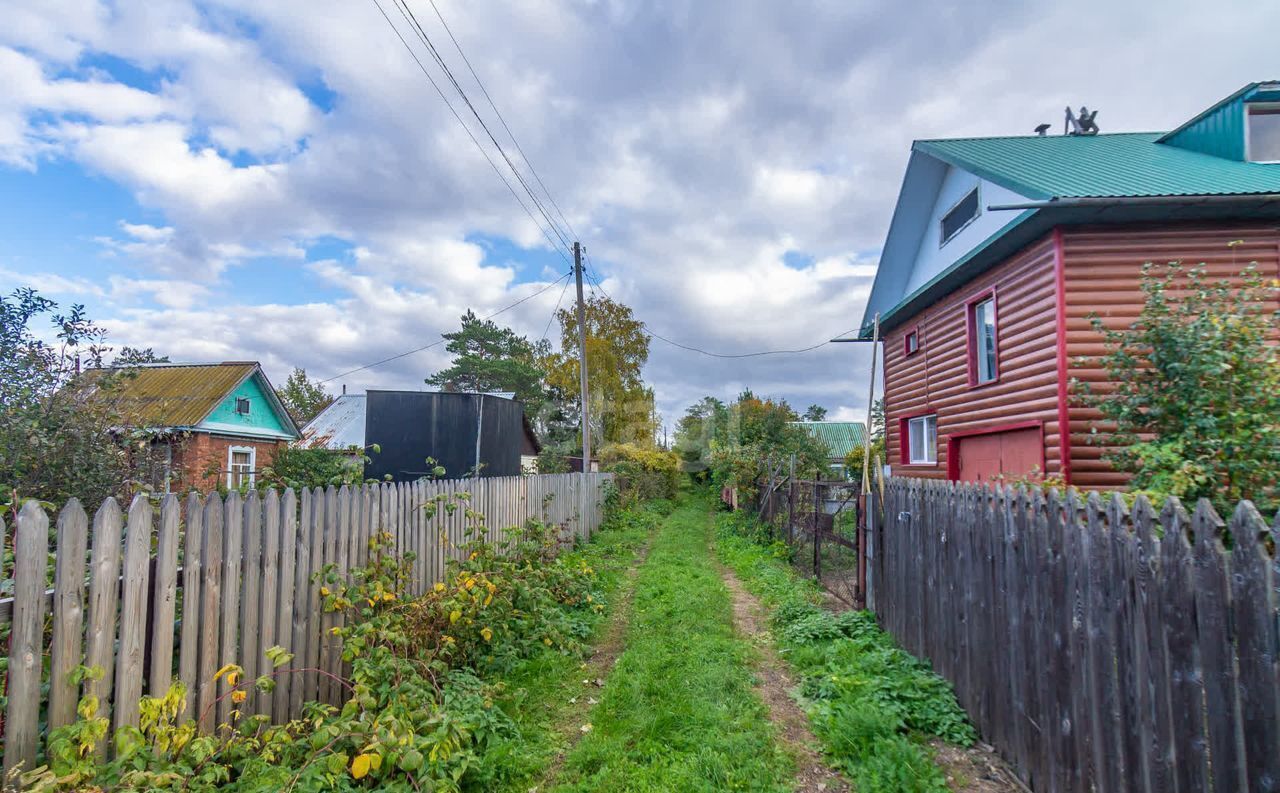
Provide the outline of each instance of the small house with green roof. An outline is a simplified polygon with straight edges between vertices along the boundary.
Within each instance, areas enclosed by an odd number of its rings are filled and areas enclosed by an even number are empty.
[[[865,430],[863,422],[817,421],[798,421],[790,423],[805,430],[823,444],[828,451],[828,464],[833,476],[843,478],[847,476],[845,461],[851,451],[865,443]]]
[[[1210,277],[1234,279],[1251,262],[1267,277],[1280,277],[1280,82],[1251,83],[1169,132],[1103,134],[1079,126],[1070,134],[915,141],[861,327],[861,336],[871,338],[877,316],[884,344],[887,451],[894,474],[966,481],[1045,476],[1088,488],[1123,486],[1127,478],[1102,460],[1104,449],[1087,441],[1100,414],[1069,399],[1069,383],[1075,379],[1106,393],[1106,373],[1081,361],[1102,351],[1102,338],[1090,325],[1091,314],[1115,329],[1131,324],[1142,307],[1141,272],[1144,262],[1204,264]]]
[[[277,396],[260,365],[254,360],[203,364],[148,364],[123,370],[97,369],[85,373],[91,385],[99,377],[112,376],[112,387],[102,393],[115,402],[132,429],[144,430],[150,438],[150,484],[158,493],[188,489],[211,490],[221,486],[233,488],[254,484],[259,471],[270,463],[276,451],[301,437],[299,429]]]

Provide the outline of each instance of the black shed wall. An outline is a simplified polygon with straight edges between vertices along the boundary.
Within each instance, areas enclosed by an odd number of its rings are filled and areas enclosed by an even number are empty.
[[[367,477],[381,479],[388,473],[394,482],[412,481],[428,473],[426,458],[431,457],[446,469],[446,478],[464,477],[473,472],[476,462],[476,432],[480,432],[481,476],[507,476],[520,474],[520,457],[523,440],[523,409],[519,402],[503,398],[476,394],[391,391],[368,391],[365,436],[367,444],[380,446],[379,453],[368,452],[372,460],[365,468]],[[483,405],[482,422],[479,413]]]

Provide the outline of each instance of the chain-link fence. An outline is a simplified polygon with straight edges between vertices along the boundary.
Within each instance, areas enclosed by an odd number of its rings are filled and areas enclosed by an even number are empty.
[[[762,520],[773,528],[775,536],[790,545],[793,565],[804,576],[817,579],[832,596],[851,606],[861,607],[864,603],[859,561],[860,518],[858,484],[845,481],[814,481],[772,477],[761,484],[757,509]]]

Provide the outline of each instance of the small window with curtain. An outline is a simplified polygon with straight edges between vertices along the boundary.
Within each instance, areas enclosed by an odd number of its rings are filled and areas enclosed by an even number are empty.
[[[971,384],[978,385],[995,381],[998,377],[996,314],[995,295],[993,294],[971,304],[969,310]]]
[[[937,427],[937,415],[928,415],[911,418],[907,420],[906,445],[906,453],[907,462],[911,464],[931,464],[936,463]]]
[[[232,489],[236,489],[246,485],[250,486],[254,484],[255,474],[254,470],[256,451],[253,447],[231,447],[228,453],[227,486]]]

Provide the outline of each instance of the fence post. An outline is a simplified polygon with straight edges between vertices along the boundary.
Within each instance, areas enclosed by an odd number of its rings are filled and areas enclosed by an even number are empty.
[[[70,499],[59,516],[57,523],[57,553],[51,653],[50,692],[48,723],[51,730],[71,723],[76,719],[77,687],[70,680],[71,673],[81,662],[84,609],[84,587],[88,531],[87,516],[78,500]]]
[[[815,580],[821,580],[820,541],[819,521],[818,517],[819,495],[819,485],[816,479],[813,484],[812,519],[813,554],[813,567]]]

